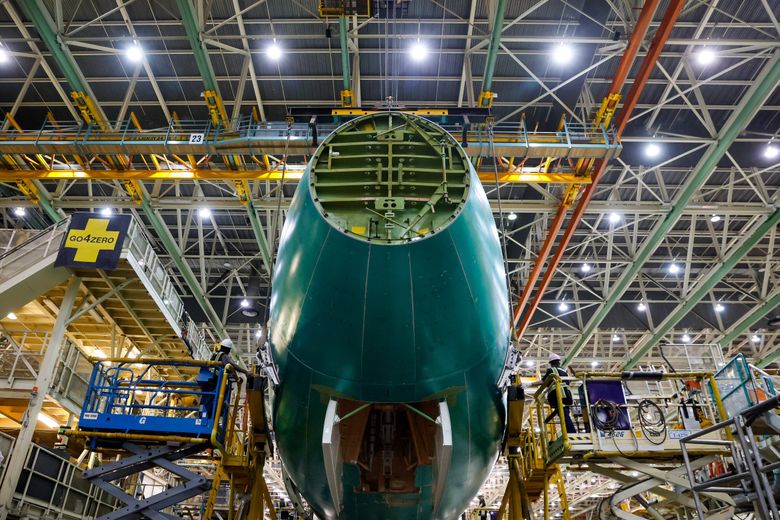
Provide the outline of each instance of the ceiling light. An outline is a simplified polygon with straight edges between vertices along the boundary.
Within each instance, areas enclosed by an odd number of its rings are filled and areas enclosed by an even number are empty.
[[[713,214],[710,219],[710,220],[712,223],[716,223],[720,221],[721,219],[721,217],[719,215]]]
[[[687,343],[688,343],[691,341],[691,337],[688,335],[690,334],[684,333],[681,338],[682,342]]]
[[[252,308],[245,308],[243,309],[242,310],[242,314],[245,316],[250,318],[254,318],[258,316],[258,311]]]
[[[621,219],[620,215],[617,213],[613,213],[615,212],[609,214],[609,222],[612,223],[616,223],[620,221]]]
[[[776,146],[772,144],[768,144],[764,151],[764,157],[768,159],[774,159],[780,156],[780,147]]]
[[[210,209],[208,208],[200,208],[198,212],[198,216],[202,219],[207,219],[211,217],[212,213]]]
[[[24,217],[26,214],[26,209],[23,207],[17,207],[13,209],[13,214],[18,217]]]
[[[620,335],[616,333],[617,334],[613,334],[612,339],[613,342],[619,342],[621,339]]]
[[[724,305],[720,304],[722,303],[717,303],[714,308],[716,312],[718,312],[719,313],[724,311],[725,309]]]
[[[513,212],[512,212],[508,214],[507,218],[509,221],[513,221],[517,219],[517,215]]]
[[[418,39],[412,46],[409,51],[411,58],[415,61],[419,62],[424,60],[427,56],[429,51],[425,43]]]
[[[586,263],[585,263],[581,266],[581,270],[583,273],[587,273],[590,272],[592,268],[590,264]]]
[[[255,337],[258,339],[260,339],[262,336],[263,331],[261,327],[259,328],[258,328],[255,334]]]
[[[654,143],[650,143],[645,147],[644,154],[649,158],[656,158],[661,154],[661,150],[660,146]]]
[[[243,308],[248,308],[250,305],[250,303],[248,299],[242,299],[240,303],[240,306]]]
[[[39,412],[37,420],[45,425],[50,428],[57,429],[59,428],[59,422],[46,414],[42,412]]]
[[[170,303],[169,298],[168,300],[167,298],[163,300],[164,305],[169,305]]]
[[[600,364],[599,363],[598,361],[592,361],[591,364],[591,366],[595,368],[596,367]]]
[[[108,207],[107,207],[100,209],[100,215],[106,217],[107,217],[111,216],[113,212],[112,208]]]
[[[6,315],[6,319],[12,320],[16,320],[17,318],[16,314],[12,312],[10,312]]]
[[[680,271],[680,267],[675,263],[671,263],[668,268],[668,272],[672,274],[678,274]]]
[[[10,56],[8,52],[5,48],[1,47],[0,48],[0,63],[4,63],[9,61],[10,60]]]
[[[272,60],[277,61],[281,58],[282,52],[281,48],[275,43],[274,43],[268,47],[266,51],[267,56]]]
[[[637,306],[637,310],[641,312],[646,310],[647,308],[647,306],[642,302],[640,302]]]
[[[527,367],[531,367],[535,365],[535,361],[530,359],[526,361],[526,365]]]
[[[565,312],[569,310],[569,306],[566,302],[562,302],[558,305],[558,309],[562,312]]]
[[[139,62],[143,59],[144,55],[143,49],[139,45],[135,44],[126,49],[125,54],[128,59],[133,62]]]
[[[761,337],[757,334],[753,334],[751,338],[751,342],[756,343],[760,343],[761,341]]]
[[[553,48],[552,53],[552,57],[553,61],[559,64],[563,65],[568,63],[573,59],[574,53],[572,47],[562,42]]]
[[[715,51],[707,47],[701,48],[696,55],[697,62],[701,65],[709,65],[715,62],[717,57]]]

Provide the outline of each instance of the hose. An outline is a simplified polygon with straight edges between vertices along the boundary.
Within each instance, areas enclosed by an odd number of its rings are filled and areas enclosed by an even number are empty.
[[[643,432],[647,441],[655,445],[661,445],[667,440],[667,427],[664,415],[662,410],[655,402],[645,399],[638,403],[638,416],[641,429]],[[653,440],[654,437],[662,437],[660,441]]]

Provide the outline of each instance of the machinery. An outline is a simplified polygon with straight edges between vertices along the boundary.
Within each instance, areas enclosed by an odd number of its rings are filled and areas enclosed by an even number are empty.
[[[279,378],[274,397],[273,423],[280,455],[293,484],[320,518],[451,519],[462,513],[496,461],[505,421],[505,408],[497,385],[509,342],[509,313],[505,271],[498,235],[488,201],[473,167],[461,147],[447,132],[430,122],[406,113],[381,112],[350,120],[325,139],[311,159],[296,192],[283,229],[273,281],[269,339]]]

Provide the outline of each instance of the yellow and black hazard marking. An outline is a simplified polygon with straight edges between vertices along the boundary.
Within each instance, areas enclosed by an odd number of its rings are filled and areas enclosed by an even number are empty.
[[[130,222],[130,215],[118,215],[104,216],[88,213],[77,213],[72,215],[68,230],[62,242],[55,266],[62,266],[86,268],[98,268],[108,270],[115,269],[120,258],[122,248]]]

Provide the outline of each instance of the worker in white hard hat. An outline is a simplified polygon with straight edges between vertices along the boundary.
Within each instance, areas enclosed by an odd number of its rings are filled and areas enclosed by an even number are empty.
[[[561,386],[563,394],[562,397],[564,419],[567,433],[576,433],[577,429],[571,418],[570,412],[570,408],[573,403],[573,397],[571,392],[565,379],[563,379]],[[543,379],[547,378],[549,375],[554,374],[562,378],[568,378],[568,372],[560,366],[561,358],[557,353],[551,353],[548,359],[550,365],[544,375]],[[554,411],[558,404],[557,399],[557,395],[554,388],[549,391],[547,397],[548,403]]]
[[[205,417],[210,417],[214,411],[214,404],[215,400],[212,393],[216,391],[218,378],[214,367],[203,367],[198,377],[202,390],[205,392],[201,400],[202,412]],[[234,362],[231,356],[233,346],[233,342],[228,337],[220,341],[219,345],[212,354],[210,360],[224,363],[226,368],[229,364],[235,371],[240,372],[248,376],[250,372],[238,365]],[[227,373],[229,390],[232,390],[232,386],[235,379],[234,375]],[[232,392],[226,392],[226,397],[233,393]],[[227,401],[225,405],[230,404]]]
[[[232,350],[234,345],[231,339],[227,338],[221,340],[219,346],[211,356],[211,361],[219,361],[231,366],[237,371],[246,374],[244,375],[249,375],[249,371],[235,363],[232,357]]]

